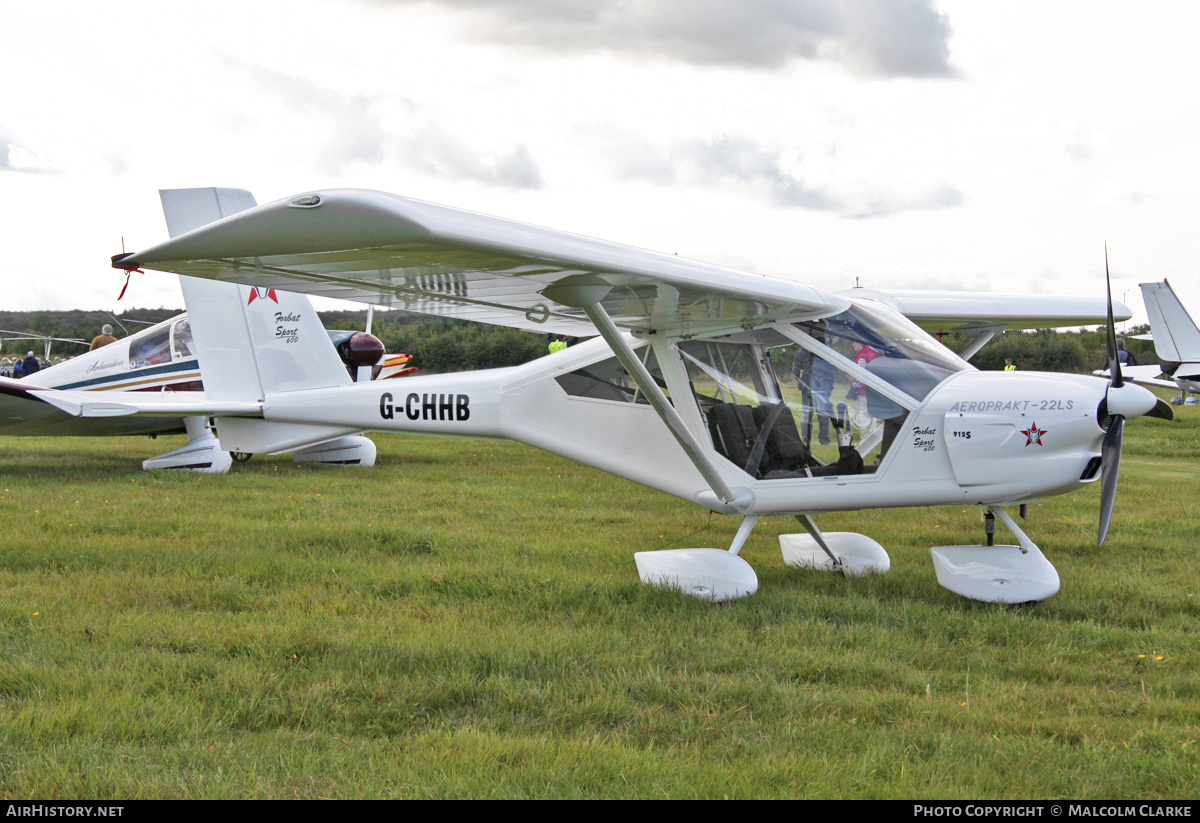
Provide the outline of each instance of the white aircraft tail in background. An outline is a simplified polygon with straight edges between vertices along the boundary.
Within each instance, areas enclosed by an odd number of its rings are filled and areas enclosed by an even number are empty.
[[[306,295],[181,276],[180,281],[202,365],[206,398],[217,403],[259,404],[270,394],[300,387],[335,388],[353,382]],[[223,447],[234,454],[272,454],[294,450],[296,463],[316,461],[372,466],[377,452],[373,442],[361,435],[361,429],[337,426],[301,428],[254,418],[232,417],[224,420],[218,435]],[[174,238],[256,206],[252,193],[238,189],[202,188],[159,191],[170,236]],[[364,359],[352,366],[372,366],[384,356],[381,344],[355,352]]]
[[[1161,372],[1171,380],[1134,378],[1138,382],[1163,387],[1178,387],[1181,393],[1170,401],[1175,405],[1194,405],[1198,403],[1196,395],[1200,390],[1200,330],[1181,303],[1168,282],[1140,283],[1145,303]]]

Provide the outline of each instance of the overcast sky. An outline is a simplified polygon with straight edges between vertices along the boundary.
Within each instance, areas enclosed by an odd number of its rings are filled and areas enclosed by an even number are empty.
[[[839,289],[863,286],[1101,294],[1106,242],[1117,296],[1145,317],[1136,283],[1166,277],[1200,317],[1196,81],[1200,72],[1190,3],[867,0],[330,0],[62,3],[0,3],[0,212],[5,260],[3,308],[10,310],[182,306],[172,275],[135,275],[125,299],[116,302],[124,277],[107,266],[110,255],[165,240],[157,189],[217,185],[250,189],[262,203],[318,187],[371,188]]]

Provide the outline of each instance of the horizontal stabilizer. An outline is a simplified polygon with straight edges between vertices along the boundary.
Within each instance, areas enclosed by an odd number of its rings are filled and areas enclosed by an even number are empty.
[[[129,392],[121,393],[119,402],[96,392],[76,391],[59,391],[47,389],[29,392],[34,396],[70,415],[77,417],[113,417],[131,415],[177,417],[193,415],[208,416],[216,415],[261,417],[261,403],[243,402],[217,402],[206,400],[203,392],[183,392],[158,394]]]
[[[1194,362],[1184,362],[1174,369],[1172,373],[1174,377],[1187,380],[1195,380],[1200,379],[1200,363]]]
[[[1164,388],[1175,388],[1176,384],[1172,381],[1166,379],[1163,375],[1162,369],[1158,366],[1126,366],[1121,369],[1123,379],[1142,385]],[[1110,375],[1108,369],[1093,371],[1094,375],[1108,379]]]

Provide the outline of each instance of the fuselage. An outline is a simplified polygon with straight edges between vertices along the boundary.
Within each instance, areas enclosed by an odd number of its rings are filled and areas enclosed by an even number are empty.
[[[201,375],[186,314],[180,315],[98,349],[46,368],[19,380],[4,380],[0,387],[0,434],[8,436],[90,436],[182,433],[185,429],[182,419],[141,417],[101,420],[91,420],[67,416],[29,393],[30,389],[51,389],[84,391],[197,392],[202,390]]]
[[[334,420],[353,427],[451,436],[513,439],[553,452],[724,513],[793,514],[864,508],[973,503],[1013,503],[1070,490],[1097,479],[1104,420],[1099,419],[1108,383],[1097,378],[1062,374],[979,372],[935,343],[916,337],[900,342],[864,334],[869,316],[838,326],[834,321],[767,329],[696,341],[631,341],[700,447],[704,458],[734,494],[721,500],[602,340],[593,340],[515,368],[407,378],[401,385],[360,384],[331,392],[319,389],[273,394],[264,405],[264,420],[301,423]],[[834,418],[839,415],[853,428],[857,457],[849,460],[836,444]],[[853,336],[860,334],[880,348],[868,357]]]
[[[1169,376],[1182,391],[1191,392],[1200,392],[1200,364],[1194,363],[1183,363],[1175,361],[1160,361],[1160,367],[1164,375]]]
[[[111,391],[198,391],[202,389],[201,377],[187,315],[182,314],[103,347],[41,370],[21,381],[43,387],[64,390]]]

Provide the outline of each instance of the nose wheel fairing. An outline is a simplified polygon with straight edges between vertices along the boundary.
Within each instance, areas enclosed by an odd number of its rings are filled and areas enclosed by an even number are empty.
[[[984,602],[1015,604],[1045,600],[1059,592],[1060,579],[1056,570],[1005,510],[999,507],[989,507],[987,512],[1003,523],[1018,540],[1020,545],[992,545],[992,521],[988,518],[988,545],[932,547],[931,552],[939,585],[961,596]]]
[[[1015,604],[1045,600],[1057,593],[1060,587],[1060,579],[1056,570],[1036,547],[1024,553],[1020,546],[1006,545],[990,546],[939,546],[930,548],[939,585],[963,597],[984,602]]]

